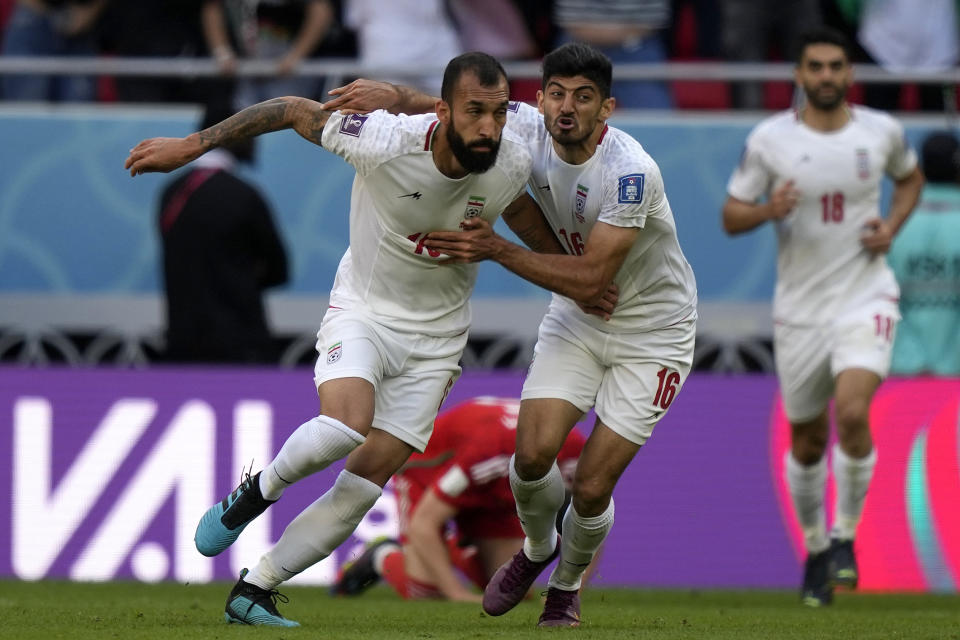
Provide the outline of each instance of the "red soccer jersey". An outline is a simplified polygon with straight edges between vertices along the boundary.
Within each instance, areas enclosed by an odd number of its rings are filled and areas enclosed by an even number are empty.
[[[431,439],[425,451],[411,456],[408,467],[395,477],[400,500],[401,532],[405,531],[409,516],[427,488],[432,488],[439,497],[457,509],[456,521],[461,535],[468,537],[523,537],[516,517],[515,504],[509,482],[509,461],[514,452],[519,400],[482,396],[458,405],[438,416]],[[558,462],[568,486],[585,441],[581,434],[573,429],[558,456]]]

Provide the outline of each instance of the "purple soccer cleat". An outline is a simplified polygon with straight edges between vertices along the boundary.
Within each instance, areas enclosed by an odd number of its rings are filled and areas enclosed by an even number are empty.
[[[531,561],[521,549],[508,561],[498,569],[484,590],[482,606],[485,613],[492,616],[502,615],[512,609],[524,598],[539,574],[559,555],[560,543],[558,538],[557,546],[553,553],[545,560],[538,562]]]
[[[580,600],[578,591],[567,591],[551,587],[548,590],[544,610],[539,619],[538,627],[580,627]]]

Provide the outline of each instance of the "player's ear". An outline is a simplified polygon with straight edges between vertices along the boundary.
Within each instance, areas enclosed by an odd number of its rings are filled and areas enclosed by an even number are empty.
[[[437,101],[435,109],[438,119],[443,125],[448,126],[450,119],[450,107],[448,103],[442,99]]]
[[[538,109],[541,114],[545,113],[544,112],[543,104],[544,98],[544,93],[542,89],[538,89],[536,94],[537,100]]]
[[[605,120],[609,118],[615,108],[616,104],[616,99],[612,96],[603,100],[600,113],[600,119]]]

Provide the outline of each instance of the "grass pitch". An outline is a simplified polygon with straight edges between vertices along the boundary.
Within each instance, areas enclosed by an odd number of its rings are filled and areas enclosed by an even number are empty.
[[[124,583],[84,584],[49,581],[34,582],[0,581],[0,638],[85,640],[106,638],[180,640],[191,638],[221,639],[284,638],[439,640],[443,639],[538,638],[557,633],[572,638],[642,638],[648,640],[689,639],[729,640],[816,638],[835,640],[886,639],[929,639],[960,640],[960,596],[864,594],[839,593],[833,607],[816,611],[801,606],[795,593],[768,591],[665,591],[591,588],[583,594],[583,626],[578,630],[541,630],[534,628],[540,612],[540,601],[525,602],[499,619],[483,615],[478,605],[441,602],[404,602],[386,587],[376,587],[360,598],[330,598],[322,588],[293,587],[281,590],[291,599],[280,611],[304,626],[296,629],[256,628],[223,623],[222,607],[231,584],[196,585]]]

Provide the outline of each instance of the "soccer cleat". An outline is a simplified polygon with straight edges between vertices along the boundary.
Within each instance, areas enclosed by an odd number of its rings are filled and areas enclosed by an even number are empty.
[[[558,538],[557,546],[553,553],[546,559],[540,562],[531,561],[521,548],[512,558],[499,568],[490,581],[484,591],[482,603],[482,608],[488,615],[497,616],[502,615],[512,609],[524,598],[539,574],[559,555],[560,543]]]
[[[538,627],[580,627],[580,601],[578,591],[567,591],[551,587],[546,591],[546,599],[543,612],[538,620]]]
[[[273,501],[266,500],[262,497],[259,486],[260,472],[252,477],[246,472],[245,478],[238,488],[212,507],[202,516],[195,533],[195,545],[200,553],[209,557],[216,556],[227,548],[235,541],[246,526],[264,511]]]
[[[812,607],[820,607],[830,605],[833,599],[833,589],[829,577],[830,552],[829,549],[816,554],[808,554],[805,565],[801,598],[804,605]]]
[[[277,601],[287,603],[288,599],[276,590],[266,590],[252,584],[244,582],[243,578],[247,575],[248,571],[245,567],[240,574],[240,578],[229,594],[226,604],[224,617],[227,622],[250,625],[263,626],[300,627],[300,623],[285,618],[279,613],[276,607]]]
[[[853,540],[846,540],[832,539],[829,551],[830,555],[829,574],[832,585],[853,589],[857,588],[858,580],[858,571],[853,546]]]
[[[380,577],[374,566],[374,559],[377,551],[387,545],[400,549],[396,540],[386,537],[380,537],[369,542],[361,555],[351,562],[345,564],[341,570],[338,580],[330,587],[330,596],[354,596],[359,595],[378,582]]]

